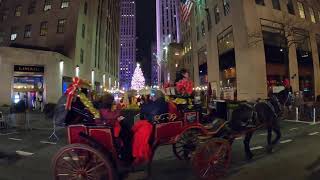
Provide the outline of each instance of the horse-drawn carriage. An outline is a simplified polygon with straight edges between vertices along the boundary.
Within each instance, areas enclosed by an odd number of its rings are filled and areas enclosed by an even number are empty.
[[[181,160],[191,160],[193,168],[199,179],[206,179],[214,180],[224,175],[229,166],[231,157],[231,144],[235,138],[254,131],[264,125],[262,124],[236,132],[230,130],[230,122],[222,120],[210,126],[205,126],[199,123],[199,113],[190,111],[178,116],[174,114],[168,114],[156,116],[152,124],[153,128],[149,143],[151,150],[148,160],[148,172],[150,176],[152,159],[157,147],[164,145],[172,145],[173,151],[177,158]],[[127,160],[122,158],[119,150],[115,144],[114,128],[112,126],[95,124],[75,124],[67,127],[69,145],[61,148],[56,154],[53,159],[54,177],[55,180],[65,180],[74,179],[81,180],[85,179],[90,180],[110,180],[119,179],[122,172],[127,172],[130,168],[140,165],[134,161]],[[81,84],[73,85],[75,91],[69,91],[71,96],[75,97],[78,90],[81,86]],[[66,98],[72,101],[69,96]],[[253,134],[250,134],[249,140]]]

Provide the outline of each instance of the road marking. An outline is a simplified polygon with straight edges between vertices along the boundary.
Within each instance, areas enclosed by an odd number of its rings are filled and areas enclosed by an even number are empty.
[[[22,151],[19,150],[15,152],[18,153],[16,154],[23,156],[30,156],[34,154],[34,153]]]
[[[16,141],[22,141],[22,139],[16,138],[8,138],[8,139]]]
[[[263,134],[258,134],[261,136],[267,136],[267,133],[261,133]]]
[[[265,147],[261,146],[256,146],[258,147],[254,147],[250,148],[251,151],[256,150],[263,149]]]
[[[319,132],[312,132],[314,133],[309,133],[310,136],[317,135],[315,134],[319,134]]]
[[[283,144],[288,143],[294,141],[291,139],[286,140],[280,141],[280,144]]]
[[[289,131],[292,131],[300,129],[298,128],[293,128],[289,129]]]
[[[239,137],[235,138],[235,140],[242,140],[244,138],[242,137]]]
[[[46,141],[40,141],[40,143],[44,144],[48,144],[55,145],[58,143]]]
[[[18,132],[12,132],[10,133],[0,133],[0,136],[2,136],[14,134],[18,134]]]

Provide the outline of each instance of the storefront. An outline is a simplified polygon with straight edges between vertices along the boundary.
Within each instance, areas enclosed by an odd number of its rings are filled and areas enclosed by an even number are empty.
[[[217,41],[218,43],[219,65],[220,75],[220,98],[222,99],[235,100],[237,99],[237,87],[236,66],[235,51],[234,44],[234,40],[232,27],[230,27],[220,34],[219,33]]]
[[[0,47],[0,70],[1,74],[0,81],[1,86],[0,91],[0,106],[4,104],[10,105],[17,102],[22,99],[26,101],[26,105],[30,109],[35,107],[39,108],[40,101],[43,105],[49,103],[56,103],[61,96],[64,90],[73,79],[69,78],[74,76],[74,67],[70,59],[58,53],[25,49],[4,47]]]

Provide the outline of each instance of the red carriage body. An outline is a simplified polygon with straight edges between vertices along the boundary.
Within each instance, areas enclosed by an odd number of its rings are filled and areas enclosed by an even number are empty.
[[[61,148],[56,154],[53,159],[54,177],[55,180],[85,179],[90,180],[94,180],[98,179],[109,180],[119,179],[119,174],[124,167],[129,167],[139,165],[132,162],[127,162],[119,156],[120,154],[116,145],[114,136],[113,127],[108,126],[90,125],[78,124],[80,125],[71,125],[67,127],[68,141],[69,145]],[[154,153],[157,147],[163,145],[172,145],[173,151],[177,158],[181,160],[188,160],[193,159],[194,169],[200,179],[213,179],[217,173],[213,172],[208,172],[209,176],[203,176],[203,168],[215,166],[220,167],[222,162],[226,169],[230,161],[230,145],[225,140],[221,140],[206,143],[212,151],[210,154],[202,148],[197,148],[201,140],[198,136],[209,137],[213,137],[224,127],[225,123],[221,125],[214,131],[208,132],[204,126],[199,121],[199,116],[198,112],[186,112],[178,117],[174,114],[165,114],[164,116],[168,117],[165,122],[159,122],[162,116],[158,116],[154,118],[157,123],[153,124],[153,130],[150,139],[151,152],[148,164],[149,174],[150,175],[151,164]],[[79,79],[77,84],[73,84],[68,92],[67,109],[71,109],[71,102],[79,85]],[[208,173],[205,170],[205,175]]]
[[[76,170],[71,171],[79,173],[71,175],[71,172],[67,173],[65,168],[61,168],[59,164],[64,163],[69,164],[65,160],[63,156],[70,156],[70,154],[75,154],[85,151],[85,154],[94,154],[91,156],[96,156],[101,159],[105,159],[108,161],[101,162],[108,173],[102,177],[109,176],[105,179],[116,179],[118,169],[127,163],[119,159],[119,155],[114,143],[113,127],[105,126],[88,126],[80,124],[78,125],[71,125],[67,127],[68,141],[70,145],[62,148],[55,157],[53,162],[54,168],[55,180],[63,180],[67,174],[73,177],[75,176],[79,176],[87,177],[92,175],[88,171],[88,169]],[[200,134],[206,134],[207,130],[199,122],[199,117],[198,112],[186,112],[183,117],[176,118],[176,116],[172,114],[165,114],[169,117],[168,122],[158,123],[153,125],[153,129],[150,146],[152,150],[149,165],[150,167],[154,153],[157,147],[163,145],[172,145],[174,154],[181,160],[190,160],[192,153],[196,150],[197,144],[197,140],[196,136]],[[109,165],[105,165],[105,163],[110,163]],[[160,115],[156,118],[160,119]],[[87,166],[95,166],[91,163],[92,165]],[[87,156],[82,158],[88,158]],[[64,167],[67,165],[61,165]]]

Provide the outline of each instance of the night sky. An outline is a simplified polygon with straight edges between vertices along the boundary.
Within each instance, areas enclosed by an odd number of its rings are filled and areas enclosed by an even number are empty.
[[[137,47],[137,62],[141,62],[143,72],[146,79],[146,83],[150,85],[151,69],[151,44],[156,41],[156,0],[136,0],[136,18],[137,16],[136,23],[137,39],[136,43]]]

